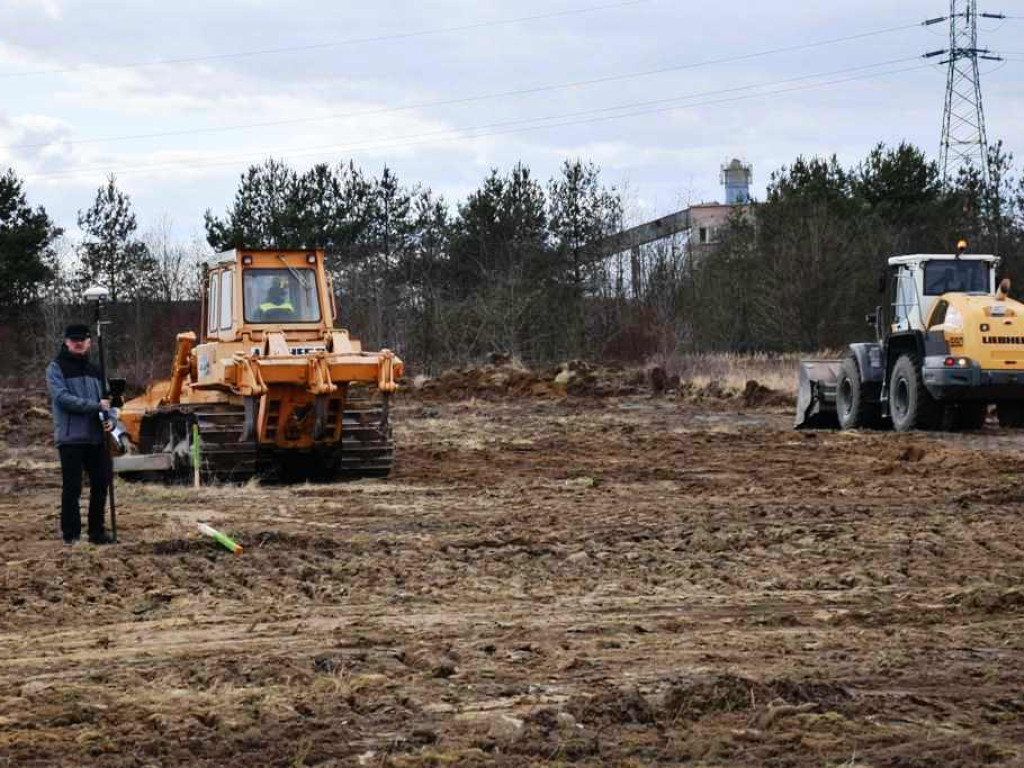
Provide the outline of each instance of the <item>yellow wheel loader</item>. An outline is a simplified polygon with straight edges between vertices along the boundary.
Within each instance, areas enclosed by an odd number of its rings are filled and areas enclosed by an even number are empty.
[[[996,287],[995,276],[999,260],[997,256],[966,254],[966,242],[959,242],[957,254],[896,256],[889,259],[891,310],[886,331],[880,306],[869,319],[876,327],[876,342],[850,344],[844,360],[802,360],[795,427],[891,427],[900,432],[918,429],[980,429],[985,423],[989,404],[996,404],[1000,425],[1024,427],[1024,304],[1008,298],[1009,280]]]
[[[114,459],[115,471],[128,478],[188,481],[198,471],[202,478],[241,482],[257,475],[287,480],[351,478],[388,475],[395,458],[388,404],[404,365],[391,351],[367,352],[344,330],[333,327],[338,311],[322,251],[258,251],[243,249],[217,254],[206,263],[199,340],[192,331],[178,334],[170,379],[154,383],[143,396],[127,401],[119,413],[126,451]]]

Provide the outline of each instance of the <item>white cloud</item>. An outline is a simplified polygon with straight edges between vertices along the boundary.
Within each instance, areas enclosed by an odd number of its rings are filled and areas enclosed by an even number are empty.
[[[190,133],[99,143],[90,139],[321,117],[675,66],[907,24],[935,15],[935,0],[865,1],[855,7],[791,3],[784,12],[756,0],[735,0],[726,19],[718,6],[664,1],[554,19],[289,53],[217,58],[182,65],[99,67],[384,36],[580,6],[568,1],[523,0],[514,6],[498,0],[437,0],[429,5],[400,0],[381,5],[296,0],[290,6],[259,0],[216,3],[181,0],[173,14],[158,0],[61,3],[56,0],[0,0],[0,163],[12,163],[55,216],[65,221],[87,202],[107,171],[124,170],[142,222],[166,212],[189,231],[207,206],[220,211],[229,201],[240,171],[270,154],[291,156],[296,167],[351,156],[372,173],[388,162],[409,183],[420,182],[456,199],[475,188],[492,165],[505,170],[521,159],[543,180],[554,174],[565,156],[585,156],[600,164],[607,182],[628,183],[651,213],[666,213],[684,197],[709,199],[718,196],[718,165],[735,154],[755,164],[755,187],[762,188],[772,169],[802,153],[838,153],[844,162],[861,158],[875,142],[908,138],[934,153],[942,107],[942,73],[927,71],[717,105],[703,105],[612,120],[510,132],[499,126],[468,138],[431,137],[433,133],[707,92],[916,55],[943,43],[919,28],[801,51],[608,83],[437,107],[220,132]],[[1013,62],[984,80],[990,131],[1024,156],[1021,62]],[[983,41],[995,49],[1014,44],[1021,28],[1010,23]],[[67,74],[3,76],[59,69]],[[46,148],[1,148],[58,141]]]
[[[40,12],[52,21],[60,21],[63,16],[60,0],[8,0],[12,6],[19,7],[25,7],[32,11]]]

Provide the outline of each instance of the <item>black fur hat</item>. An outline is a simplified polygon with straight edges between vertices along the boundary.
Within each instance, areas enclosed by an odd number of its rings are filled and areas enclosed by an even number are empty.
[[[77,341],[89,339],[91,338],[91,332],[89,326],[85,324],[70,324],[65,329],[63,338]]]

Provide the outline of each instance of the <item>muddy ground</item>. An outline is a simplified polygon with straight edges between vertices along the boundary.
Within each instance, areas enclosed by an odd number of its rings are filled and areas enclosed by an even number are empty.
[[[680,764],[698,766],[939,766],[1024,765],[1024,436],[989,427],[980,437],[793,432],[789,408],[715,407],[641,391],[602,397],[555,396],[406,402],[399,410],[400,463],[392,479],[334,486],[173,488],[119,484],[119,546],[65,550],[57,538],[58,473],[51,447],[20,438],[34,418],[45,434],[45,413],[30,414],[8,431],[0,472],[0,765],[287,765]],[[246,546],[238,558],[196,535],[197,520],[208,520]]]

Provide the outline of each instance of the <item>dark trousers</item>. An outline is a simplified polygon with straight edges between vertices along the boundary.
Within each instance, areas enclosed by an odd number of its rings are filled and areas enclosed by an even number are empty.
[[[80,500],[83,469],[88,473],[90,485],[90,498],[88,516],[88,534],[90,539],[103,538],[105,509],[109,478],[108,472],[109,462],[104,445],[59,445],[63,483],[61,515],[62,536],[65,540],[81,538]]]

